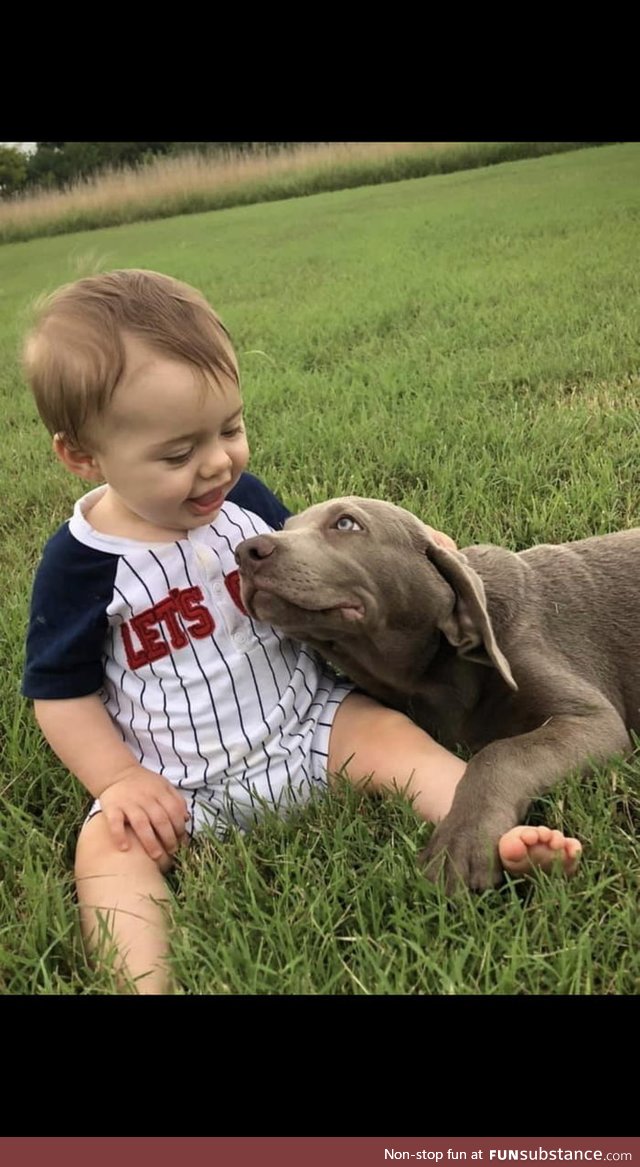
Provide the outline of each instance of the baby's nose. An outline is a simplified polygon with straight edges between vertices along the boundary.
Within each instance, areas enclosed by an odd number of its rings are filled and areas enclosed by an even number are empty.
[[[227,449],[222,444],[214,444],[203,450],[199,467],[199,472],[202,478],[207,479],[213,478],[221,476],[227,472],[232,460]]]

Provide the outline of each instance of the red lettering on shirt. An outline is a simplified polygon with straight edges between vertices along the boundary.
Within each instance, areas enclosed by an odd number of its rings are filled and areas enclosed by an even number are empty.
[[[156,605],[133,617],[131,621],[131,627],[137,634],[140,640],[148,662],[160,659],[169,654],[169,647],[161,635],[160,630],[157,626],[158,620],[156,613]]]
[[[175,595],[181,613],[186,620],[194,622],[189,625],[189,633],[198,638],[205,638],[214,631],[215,623],[211,614],[204,604],[197,602],[203,600],[203,594],[199,585],[184,589],[172,589],[170,594]]]
[[[182,589],[172,588],[167,597],[123,623],[121,629],[126,658],[130,668],[134,670],[167,656],[171,651],[186,647],[189,637],[204,638],[212,634],[215,629],[215,620],[203,602],[203,594],[199,585]],[[136,647],[133,632],[141,646]]]
[[[188,638],[180,624],[178,618],[179,606],[173,593],[179,589],[173,589],[167,597],[155,605],[153,610],[159,622],[164,622],[168,630],[171,646],[176,649],[184,647],[188,644]]]
[[[148,662],[145,652],[138,650],[134,647],[128,623],[125,622],[121,628],[122,638],[129,667],[133,670],[135,670]]]
[[[231,598],[243,615],[247,616],[248,614],[242,602],[240,586],[240,574],[238,570],[235,570],[224,578],[224,583]]]

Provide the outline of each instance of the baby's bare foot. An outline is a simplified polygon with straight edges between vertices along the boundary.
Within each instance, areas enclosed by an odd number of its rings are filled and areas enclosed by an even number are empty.
[[[566,875],[572,875],[577,868],[582,850],[580,842],[574,838],[567,838],[558,830],[552,830],[545,826],[517,826],[503,835],[498,844],[499,853],[503,867],[511,874],[527,874],[535,868],[541,868],[548,873],[558,865]]]

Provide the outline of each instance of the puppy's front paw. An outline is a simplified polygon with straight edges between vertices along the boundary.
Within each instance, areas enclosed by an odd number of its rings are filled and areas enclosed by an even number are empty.
[[[418,854],[418,862],[429,880],[436,883],[442,882],[445,893],[451,897],[464,886],[477,890],[484,890],[497,885],[503,876],[497,848],[497,840],[490,842],[488,838],[482,843],[478,838],[470,838],[462,828],[458,831],[446,828],[446,820],[434,832],[428,845]]]

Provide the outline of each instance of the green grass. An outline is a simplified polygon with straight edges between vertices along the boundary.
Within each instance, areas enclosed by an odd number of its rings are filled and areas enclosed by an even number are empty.
[[[5,582],[0,622],[4,667],[0,675],[3,789],[0,822],[0,992],[75,994],[113,991],[112,980],[89,970],[80,943],[71,872],[74,843],[87,800],[43,745],[19,687],[30,580],[44,540],[68,514],[79,485],[53,461],[46,436],[19,376],[16,353],[32,297],[88,270],[146,265],[201,286],[232,331],[240,357],[253,455],[251,466],[293,509],[349,492],[388,498],[454,535],[459,544],[493,540],[517,549],[534,542],[578,537],[639,524],[640,286],[640,145],[629,143],[435,177],[5,246],[0,252],[1,449],[0,569]],[[415,871],[415,854],[430,833],[400,800],[357,800],[348,789],[331,795],[288,824],[269,818],[247,838],[220,844],[204,839],[173,875],[172,931],[174,968],[186,993],[622,994],[638,992],[638,781],[640,758],[613,762],[587,781],[569,780],[531,809],[531,820],[564,827],[585,843],[585,861],[573,882],[543,876],[449,903]]]

